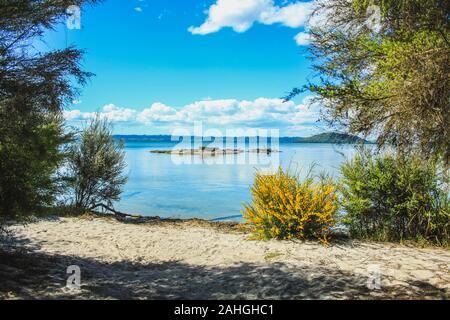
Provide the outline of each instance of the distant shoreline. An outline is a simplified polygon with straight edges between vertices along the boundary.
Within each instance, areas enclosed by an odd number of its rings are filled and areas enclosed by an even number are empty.
[[[374,144],[374,142],[355,136],[342,133],[330,132],[332,133],[324,133],[307,137],[279,137],[278,142],[283,144],[288,143],[297,144],[295,143],[334,144]],[[177,143],[188,137],[180,137],[176,140],[172,140],[172,135],[119,135],[114,135],[115,140],[120,140],[126,142],[144,142]],[[202,141],[206,143],[215,141],[217,139],[224,139],[234,138],[232,139],[244,138],[246,143],[249,143],[251,139],[253,140],[257,138],[258,142],[260,138],[264,141],[271,141],[270,137],[214,137],[207,141]],[[189,136],[193,142],[195,138],[202,139],[202,137]],[[204,140],[207,137],[203,137]]]

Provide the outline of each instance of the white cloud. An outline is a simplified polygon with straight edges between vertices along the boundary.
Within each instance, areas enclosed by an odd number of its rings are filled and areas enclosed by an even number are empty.
[[[108,104],[103,107],[103,111],[99,114],[103,117],[104,117],[113,122],[125,122],[134,120],[136,116],[136,110],[128,108],[122,108],[118,107],[113,104]]]
[[[90,118],[85,116],[87,116],[87,113],[83,113],[79,110],[64,110],[63,115],[66,120],[82,120]]]
[[[90,119],[94,118],[98,114],[101,118],[105,118],[112,122],[123,122],[134,121],[136,118],[136,110],[127,108],[122,108],[118,107],[113,104],[109,104],[104,106],[101,112],[82,112],[79,110],[65,110],[63,114],[64,118],[69,121],[74,121],[76,120],[81,121]]]
[[[157,103],[152,104],[150,108],[145,109],[137,115],[136,120],[139,122],[149,124],[153,123],[168,122],[178,122],[180,119],[177,110],[162,103],[157,102]]]
[[[310,43],[311,37],[309,33],[305,32],[299,32],[294,38],[295,42],[296,40],[297,45],[302,46],[307,45]]]
[[[277,7],[272,4],[272,8],[268,11],[262,13],[260,22],[264,24],[270,25],[275,23],[279,23],[285,26],[292,28],[297,28],[305,25],[307,21],[309,16],[312,12],[312,2],[296,2],[283,7]]]
[[[247,100],[227,99],[195,101],[180,108],[176,108],[159,102],[154,103],[149,107],[141,111],[133,109],[117,107],[113,104],[105,105],[100,113],[101,118],[106,118],[114,123],[127,122],[134,125],[147,125],[153,128],[172,128],[176,126],[188,126],[197,121],[201,121],[207,126],[221,128],[236,128],[240,127],[251,128],[301,128],[313,126],[319,117],[319,108],[316,104],[308,108],[309,98],[305,98],[301,104],[296,104],[292,101],[286,102],[277,98],[259,98],[254,100]],[[82,112],[78,110],[65,111],[65,118],[69,121],[84,121],[95,116],[94,112]]]
[[[259,23],[267,25],[271,25],[277,23],[288,27],[295,28],[304,27],[313,8],[313,1],[309,2],[296,2],[280,7],[275,5],[274,0],[217,0],[207,11],[207,19],[198,27],[192,26],[187,29],[193,34],[204,35],[216,32],[223,28],[228,27],[232,28],[236,32],[244,32],[251,28],[254,23]]]
[[[133,9],[137,12],[141,12],[144,10],[140,7],[136,7]]]

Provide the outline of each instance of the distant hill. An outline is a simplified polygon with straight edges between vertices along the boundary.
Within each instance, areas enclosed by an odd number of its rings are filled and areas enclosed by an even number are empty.
[[[330,132],[332,133],[324,133],[315,135],[310,137],[302,138],[298,138],[294,141],[297,143],[322,143],[343,144],[354,144],[363,143],[370,144],[371,142],[356,136],[346,134],[342,133]]]

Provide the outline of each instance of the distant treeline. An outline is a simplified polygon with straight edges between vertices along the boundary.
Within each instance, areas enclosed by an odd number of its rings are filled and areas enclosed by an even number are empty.
[[[316,135],[309,137],[280,137],[279,140],[280,143],[322,143],[345,144],[351,144],[364,143],[369,144],[373,142],[371,142],[356,136],[354,136],[342,133],[330,132],[332,133],[324,133]],[[173,141],[171,135],[115,135],[114,138],[120,140],[127,142],[179,142],[181,139]],[[248,144],[250,138],[246,137],[245,139]]]

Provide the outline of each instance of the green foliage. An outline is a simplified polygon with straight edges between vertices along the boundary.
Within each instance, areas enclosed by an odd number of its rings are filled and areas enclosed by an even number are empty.
[[[315,238],[327,243],[330,233],[330,228],[334,225],[338,207],[336,187],[332,180],[324,177],[317,181],[310,177],[303,179],[284,171],[280,168],[276,174],[265,174],[257,172],[254,184],[251,189],[252,197],[252,202],[244,206],[243,214],[247,225],[253,233],[256,239],[270,239]]]
[[[53,203],[60,189],[60,180],[56,172],[63,160],[63,154],[60,148],[62,144],[68,142],[68,136],[64,134],[62,122],[60,118],[49,115],[24,115],[19,112],[7,113],[5,109],[0,106],[0,217],[7,218],[22,219],[32,213],[37,213]]]
[[[447,0],[318,0],[314,15],[318,17],[326,17],[326,23],[314,26],[311,31],[312,41],[310,47],[311,58],[318,76],[305,88],[317,94],[317,99],[325,108],[324,117],[329,123],[350,133],[368,136],[375,135],[380,146],[387,144],[396,146],[398,150],[406,154],[419,152],[426,157],[440,156],[448,163],[450,159],[450,114],[449,110],[450,88],[450,43],[450,6]],[[380,22],[375,26],[369,23],[370,5],[380,8]],[[300,91],[293,90],[291,97]]]
[[[442,181],[442,173],[436,161],[422,159],[417,156],[404,157],[397,154],[385,154],[377,156],[366,150],[362,150],[352,159],[344,163],[341,167],[342,178],[341,182],[342,206],[346,213],[345,222],[349,227],[352,236],[359,238],[365,238],[383,241],[395,241],[408,240],[425,241],[441,244],[450,244],[450,203],[447,190],[449,181]]]
[[[124,159],[125,154],[122,143],[116,143],[112,135],[112,131],[110,126],[106,120],[102,120],[97,117],[91,121],[89,125],[71,145],[68,150],[67,177],[68,186],[69,184],[72,205],[77,209],[90,210],[100,207],[110,210],[114,201],[119,200],[123,185],[127,182],[127,177],[122,174],[126,166]]]
[[[81,52],[73,48],[44,52],[37,52],[33,44],[41,38],[45,30],[50,28],[66,15],[67,6],[73,4],[80,5],[87,1],[77,0],[73,1],[63,0],[9,0],[0,2],[0,183],[0,221],[6,219],[21,219],[38,212],[51,205],[61,188],[57,170],[63,159],[63,146],[70,139],[64,132],[62,114],[64,105],[76,97],[77,91],[73,84],[83,85],[90,74],[82,71],[80,67]]]

